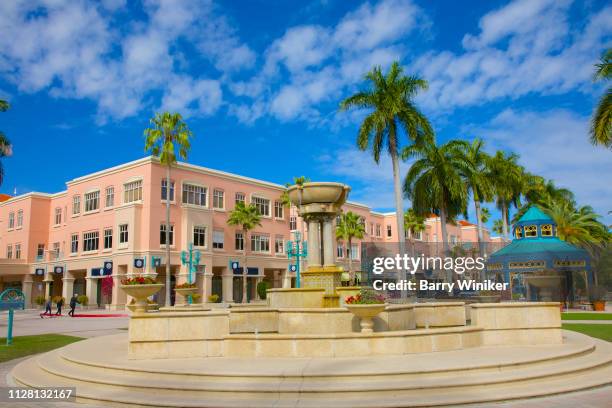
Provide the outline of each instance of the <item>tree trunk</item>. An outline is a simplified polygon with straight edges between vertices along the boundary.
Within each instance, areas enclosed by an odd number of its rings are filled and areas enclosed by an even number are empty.
[[[398,244],[399,253],[402,257],[405,252],[404,218],[402,194],[400,176],[399,161],[394,149],[390,149],[394,152],[391,155],[393,168],[394,188],[395,197],[396,213],[398,237]],[[398,270],[397,281],[399,282],[405,277],[405,270],[401,269]],[[407,291],[400,291],[401,295],[404,299],[408,297]]]
[[[446,211],[443,206],[440,210],[440,218],[442,238],[443,248],[443,255],[444,257],[448,256],[449,252],[448,238],[446,224]],[[453,281],[452,280],[452,270],[447,276],[449,282]]]
[[[170,167],[171,167],[169,163],[166,170],[166,229],[165,233],[166,253],[166,287],[165,306],[168,307],[171,305],[171,269],[170,248],[170,244],[169,240],[170,234]]]
[[[243,277],[243,281],[242,300],[242,304],[247,303],[247,275],[248,277],[247,258],[248,242],[247,235],[248,231],[245,229],[243,229],[244,241],[244,256]]]
[[[480,203],[476,197],[474,199],[476,215],[477,220],[478,236],[479,254],[482,258],[485,254],[483,230],[482,226],[481,215],[481,210]],[[485,276],[484,268],[481,272],[481,280],[484,280]]]
[[[505,240],[507,241],[509,240],[508,225],[508,209],[507,205],[504,200],[504,202],[502,202],[502,215],[503,235]]]
[[[349,277],[349,285],[350,287],[353,281],[352,264],[352,242],[351,238],[348,239],[349,253],[348,261]]]

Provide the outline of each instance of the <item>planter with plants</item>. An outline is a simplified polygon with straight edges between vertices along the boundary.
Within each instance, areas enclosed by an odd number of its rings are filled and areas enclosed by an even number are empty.
[[[270,287],[270,286],[269,282],[265,281],[260,281],[262,282],[257,283],[256,290],[260,300],[266,300],[267,296],[267,291]]]
[[[36,297],[35,300],[36,305],[40,308],[44,308],[46,301],[46,299],[44,295],[40,295]]]
[[[211,303],[218,303],[220,302],[220,298],[219,295],[215,294],[212,294],[208,296],[208,302]]]
[[[589,294],[589,298],[593,306],[593,311],[605,311],[605,309],[607,290],[602,286],[593,286],[590,290]]]
[[[77,303],[82,307],[80,308],[87,309],[88,307],[89,300],[88,297],[85,295],[79,295],[77,298]]]
[[[147,310],[148,298],[158,292],[163,286],[163,284],[157,283],[153,278],[141,276],[134,277],[122,280],[120,288],[128,295],[133,297],[135,299],[133,311],[137,313],[143,313]]]
[[[175,293],[181,297],[182,302],[178,303],[184,305],[188,303],[188,297],[194,295],[198,292],[198,288],[196,283],[184,283],[175,286]]]
[[[345,307],[358,318],[360,318],[361,333],[373,333],[373,318],[383,311],[384,311],[387,305],[383,294],[377,294],[374,290],[367,288],[361,288],[360,292],[357,295],[345,297]]]

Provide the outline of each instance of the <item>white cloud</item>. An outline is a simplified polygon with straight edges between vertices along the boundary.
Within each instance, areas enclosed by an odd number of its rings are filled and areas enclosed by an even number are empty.
[[[18,1],[0,2],[0,73],[24,92],[48,91],[54,97],[83,98],[95,101],[98,106],[98,119],[105,122],[109,117],[119,119],[134,115],[155,104],[154,92],[163,94],[164,105],[186,110],[186,114],[208,115],[214,113],[221,103],[222,94],[217,78],[186,74],[191,60],[206,59],[224,75],[242,68],[251,66],[255,60],[255,53],[240,41],[227,21],[208,0],[183,2],[167,0],[148,0],[143,2],[145,19],[117,26],[115,16],[126,5],[125,1],[108,0],[100,3],[75,0],[37,1]],[[181,40],[190,42],[200,51],[187,61],[176,46]],[[186,82],[192,85],[186,94],[179,97],[177,92]],[[176,90],[169,78],[179,78]]]
[[[473,125],[466,128],[471,134],[484,139],[492,150],[501,149],[512,151],[520,154],[520,162],[531,172],[553,180],[557,186],[568,188],[576,194],[579,205],[591,205],[601,215],[606,215],[612,208],[612,186],[608,175],[612,174],[612,158],[609,150],[592,146],[588,139],[589,117],[581,116],[566,110],[553,110],[541,112],[529,111],[519,111],[507,109],[495,117],[486,125]]]
[[[434,113],[460,106],[478,105],[501,98],[517,98],[531,93],[552,94],[563,93],[576,88],[588,88],[591,81],[592,65],[603,48],[609,43],[612,27],[609,23],[612,19],[612,7],[607,7],[589,16],[584,26],[571,26],[568,20],[571,1],[539,0],[516,0],[501,8],[485,15],[479,21],[480,32],[476,35],[466,34],[463,39],[464,51],[459,53],[444,51],[428,52],[415,60],[413,67],[429,81],[430,86],[428,91],[419,95],[418,100]]]

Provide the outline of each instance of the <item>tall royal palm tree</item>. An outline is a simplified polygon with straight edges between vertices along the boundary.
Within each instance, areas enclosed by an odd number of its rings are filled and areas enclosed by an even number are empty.
[[[608,87],[600,100],[592,118],[591,129],[591,142],[596,145],[601,145],[612,149],[612,87]],[[600,63],[596,65],[596,70],[594,78],[597,81],[608,81],[612,75],[612,48],[608,48],[600,59]]]
[[[0,158],[9,157],[12,153],[12,148],[10,140],[8,139],[2,131],[0,131]],[[8,110],[10,106],[8,102],[0,99],[0,112],[4,112]],[[4,170],[1,160],[0,162],[0,185],[2,184],[4,176]]]
[[[363,239],[365,232],[365,228],[360,216],[350,211],[347,212],[340,214],[339,221],[336,226],[336,239],[341,240],[347,244],[348,254],[348,265],[350,280],[352,284],[355,280],[354,273],[352,269],[352,239]]]
[[[476,219],[478,232],[478,238],[479,250],[481,257],[484,253],[483,245],[484,239],[482,220],[481,205],[483,201],[492,201],[493,186],[491,180],[487,175],[487,164],[490,159],[489,155],[484,151],[484,142],[480,139],[475,139],[467,148],[465,152],[467,163],[468,163],[467,170],[463,176],[465,178],[467,187],[472,196],[474,202]]]
[[[385,76],[380,67],[373,68],[365,77],[369,84],[369,89],[357,93],[343,100],[340,105],[341,110],[352,108],[364,109],[368,110],[368,114],[361,124],[357,138],[357,146],[363,151],[371,149],[374,160],[378,165],[382,153],[386,152],[390,155],[392,163],[399,248],[402,254],[405,250],[405,242],[402,197],[399,162],[402,145],[402,133],[406,133],[407,139],[413,142],[422,137],[433,139],[433,130],[427,118],[416,106],[414,99],[419,91],[427,89],[428,85],[426,81],[416,76],[407,76],[403,74],[403,69],[398,62],[394,62]],[[402,279],[402,272],[398,270],[398,280]]]
[[[522,215],[533,205],[543,206],[552,201],[560,203],[566,203],[572,208],[576,208],[576,203],[574,195],[569,189],[563,188],[558,188],[552,180],[547,180],[540,176],[532,174],[524,171],[523,178],[522,196],[524,199],[514,216],[512,220],[513,223],[519,220]]]
[[[433,211],[439,215],[442,232],[443,249],[445,256],[449,253],[447,222],[454,220],[457,216],[466,212],[468,194],[466,186],[461,175],[466,173],[468,166],[465,156],[465,152],[469,145],[465,141],[453,140],[439,146],[428,141],[420,141],[403,149],[403,159],[416,159],[409,170],[404,181],[404,194],[411,200],[414,211],[421,216]]]
[[[503,235],[504,233],[504,222],[500,219],[498,219],[494,221],[492,231],[500,235]]]
[[[177,161],[177,152],[181,159],[186,160],[190,147],[191,132],[179,113],[174,113],[165,112],[157,113],[150,121],[150,127],[144,130],[145,140],[145,151],[149,151],[159,159],[160,163],[166,167],[166,226],[165,231],[166,253],[166,264],[165,305],[170,307],[171,295],[171,270],[170,247],[170,210],[171,168]]]
[[[502,214],[503,232],[504,239],[509,240],[509,211],[511,204],[518,208],[520,203],[520,197],[523,185],[523,178],[524,172],[522,167],[517,162],[519,157],[514,153],[507,154],[501,151],[497,151],[495,155],[488,160],[487,166],[488,170],[487,175],[491,180],[493,187],[493,191],[496,198],[496,205]]]
[[[227,222],[228,225],[241,227],[243,234],[244,255],[243,276],[243,280],[242,303],[247,303],[247,282],[248,270],[247,266],[248,256],[248,247],[250,242],[248,238],[248,233],[256,227],[261,225],[261,216],[255,204],[251,204],[247,205],[243,202],[237,202],[235,208],[230,213]]]

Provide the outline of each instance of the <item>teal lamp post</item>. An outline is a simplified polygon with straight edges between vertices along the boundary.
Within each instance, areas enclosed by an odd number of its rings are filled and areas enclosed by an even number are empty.
[[[307,243],[301,241],[301,235],[300,231],[294,231],[294,241],[287,241],[287,252],[290,263],[292,258],[295,258],[296,284],[296,288],[300,288],[300,258],[307,256]],[[290,271],[293,265],[290,264]]]
[[[188,247],[188,251],[181,251],[181,258],[182,264],[188,266],[188,283],[193,283],[193,275],[196,271],[196,269],[200,262],[201,254],[199,250],[194,250],[193,243],[189,243]],[[188,303],[191,304],[192,302],[192,297],[190,294],[188,298]]]

